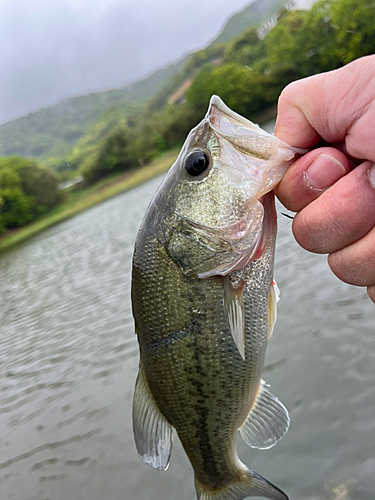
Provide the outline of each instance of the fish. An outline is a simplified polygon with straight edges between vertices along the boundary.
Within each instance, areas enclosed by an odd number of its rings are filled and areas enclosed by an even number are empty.
[[[267,449],[275,445],[287,432],[289,425],[288,411],[261,378],[267,345],[275,325],[278,290],[273,277],[274,251],[277,225],[273,189],[285,174],[297,151],[230,109],[218,96],[212,96],[206,116],[189,134],[176,160],[152,199],[139,230],[134,248],[131,292],[133,313],[140,354],[139,369],[133,398],[133,428],[136,447],[142,460],[155,469],[167,470],[172,448],[172,430],[175,429],[194,471],[197,498],[201,500],[240,500],[250,496],[279,500],[289,498],[280,489],[242,463],[237,454],[235,441],[238,430],[246,443],[253,448]]]

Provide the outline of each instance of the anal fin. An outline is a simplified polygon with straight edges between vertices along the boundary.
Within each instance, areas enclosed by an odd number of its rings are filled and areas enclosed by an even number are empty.
[[[261,449],[267,449],[273,446],[284,436],[288,429],[290,421],[288,412],[284,405],[268,389],[268,385],[262,380],[257,397],[251,409],[247,418],[239,430],[244,441],[251,447]]]
[[[133,428],[136,447],[141,459],[146,463],[155,469],[164,470],[168,468],[172,445],[172,426],[164,416],[159,409],[149,388],[142,362],[140,362],[139,370],[136,382],[133,404]]]

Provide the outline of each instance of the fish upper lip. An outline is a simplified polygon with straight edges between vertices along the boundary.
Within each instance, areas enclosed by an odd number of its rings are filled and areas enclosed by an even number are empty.
[[[273,134],[269,134],[260,127],[244,117],[229,108],[217,95],[213,95],[210,100],[209,107],[205,117],[208,120],[210,127],[217,133],[230,141],[234,134],[229,134],[221,130],[216,126],[221,124],[218,118],[220,114],[225,116],[232,122],[233,126],[237,125],[239,128],[243,127],[249,140],[253,137],[263,140],[265,148],[262,152],[258,151],[262,157],[266,159],[270,157],[274,151],[275,145],[276,143],[278,146],[279,154],[283,157],[282,159],[286,161],[290,160],[297,154],[302,155],[311,150],[294,147],[277,138]],[[219,110],[219,115],[215,114],[215,109]],[[248,150],[245,146],[244,151]]]
[[[213,108],[215,107],[222,113],[235,120],[248,128],[252,129],[258,133],[260,132],[266,135],[269,135],[256,124],[255,124],[250,121],[229,108],[221,99],[221,98],[216,95],[212,95],[210,101],[208,110],[206,114],[206,117],[209,121],[211,125],[211,120]]]
[[[219,97],[214,95],[211,99],[208,111],[205,118],[208,122],[211,129],[214,133],[229,141],[235,148],[243,152],[266,160],[273,154],[277,140],[258,126],[230,109],[223,102]]]

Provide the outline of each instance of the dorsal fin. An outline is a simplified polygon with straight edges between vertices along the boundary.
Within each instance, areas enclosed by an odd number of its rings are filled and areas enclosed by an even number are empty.
[[[273,446],[284,436],[288,429],[290,421],[288,412],[284,405],[268,389],[268,384],[262,380],[257,397],[249,413],[247,418],[239,430],[244,441],[251,447],[261,449],[267,449]]]

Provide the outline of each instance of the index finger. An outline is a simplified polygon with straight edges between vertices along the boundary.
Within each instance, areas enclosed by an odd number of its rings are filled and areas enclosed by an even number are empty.
[[[293,82],[284,89],[279,99],[275,135],[280,139],[292,146],[303,148],[309,148],[318,143],[322,139],[329,143],[336,143],[344,141],[349,154],[356,158],[373,160],[375,156],[375,148],[372,134],[375,111],[374,105],[375,93],[375,56],[368,56],[357,60],[340,69]]]

